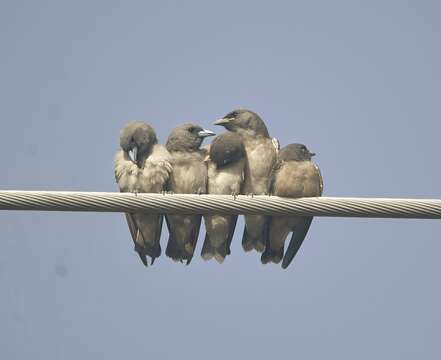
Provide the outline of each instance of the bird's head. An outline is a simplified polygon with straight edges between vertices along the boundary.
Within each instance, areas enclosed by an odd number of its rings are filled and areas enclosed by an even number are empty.
[[[230,132],[225,132],[214,139],[210,146],[209,156],[211,160],[215,163],[217,167],[221,167],[235,162],[245,157],[245,149],[240,136],[234,133]]]
[[[198,125],[190,123],[186,123],[177,127],[173,129],[167,141],[166,146],[169,151],[194,151],[199,149],[204,139],[205,138],[216,134],[210,130],[204,129]]]
[[[279,155],[279,159],[283,161],[307,161],[311,160],[312,157],[315,156],[315,153],[310,152],[305,145],[301,144],[289,144],[280,150]]]
[[[123,151],[127,153],[131,160],[140,167],[143,159],[150,153],[152,148],[157,142],[157,138],[155,132],[151,126],[142,122],[129,122],[122,128],[120,136],[120,145]]]
[[[259,136],[270,137],[266,126],[263,120],[254,112],[250,110],[242,109],[238,109],[228,113],[222,118],[214,122],[215,126],[216,125],[224,126],[227,130],[241,134],[251,136]]]

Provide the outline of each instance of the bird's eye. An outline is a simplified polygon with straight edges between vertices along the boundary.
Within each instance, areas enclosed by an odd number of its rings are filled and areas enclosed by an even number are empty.
[[[234,111],[230,113],[225,116],[225,118],[233,118],[237,117],[238,113],[235,111]]]
[[[195,127],[191,127],[187,130],[190,132],[194,132],[195,131]]]

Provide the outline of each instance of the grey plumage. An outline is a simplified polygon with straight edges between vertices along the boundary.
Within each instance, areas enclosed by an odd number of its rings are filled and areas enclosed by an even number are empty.
[[[209,153],[207,161],[208,167],[208,183],[207,190],[208,194],[228,194],[235,195],[240,194],[242,185],[244,178],[245,150],[241,138],[236,133],[227,132],[215,138],[209,148]],[[221,264],[224,260],[226,255],[230,254],[230,247],[237,220],[237,215],[204,215],[206,231],[206,235],[201,255],[204,260],[208,260],[214,258]]]
[[[173,170],[168,185],[168,190],[174,193],[189,194],[201,194],[206,193],[207,181],[207,163],[204,161],[207,154],[206,150],[200,148],[204,138],[215,134],[211,131],[202,129],[200,126],[192,124],[185,124],[175,128],[171,133],[167,141],[166,146],[171,155],[171,159]],[[199,232],[202,215],[167,215],[166,220],[169,231],[169,239],[165,254],[176,261],[181,261],[185,260],[188,265],[193,256]]]
[[[323,189],[323,183],[320,171],[317,165],[312,162],[310,158],[316,154],[310,152],[303,144],[289,144],[280,151],[278,161],[273,170],[271,177],[271,192],[275,195],[285,197],[302,197],[321,196]],[[261,259],[264,264],[270,262],[279,263],[283,257],[282,267],[287,268],[293,259],[300,247],[307,233],[312,221],[313,217],[295,217],[280,216],[276,217],[271,217],[269,224],[269,234],[268,241],[265,252],[262,255]],[[284,245],[286,238],[291,231],[293,232],[290,243],[284,256]]]
[[[114,170],[116,180],[121,192],[159,192],[164,191],[172,169],[170,161],[170,155],[164,146],[158,144],[156,134],[150,125],[140,122],[130,122],[122,129],[120,137],[120,150],[116,153]],[[150,256],[152,262],[161,255],[160,239],[163,215],[138,213],[129,213],[126,217],[131,235],[135,245],[135,249],[138,253],[144,265],[148,266],[146,256]]]
[[[243,193],[248,194],[269,194],[269,180],[271,171],[276,161],[278,142],[270,138],[267,128],[263,120],[255,113],[249,110],[239,109],[229,113],[214,123],[223,126],[229,131],[237,134],[241,137],[246,151],[245,178],[243,188]],[[268,217],[263,215],[245,215],[245,227],[242,241],[242,245],[245,251],[249,251],[254,249],[260,252],[264,251],[268,233]]]

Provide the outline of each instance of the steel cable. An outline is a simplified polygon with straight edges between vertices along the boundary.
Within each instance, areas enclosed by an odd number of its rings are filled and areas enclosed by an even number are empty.
[[[47,191],[0,191],[0,210],[68,211],[111,212],[136,212],[182,214],[250,214],[340,217],[397,218],[419,218],[434,219],[441,218],[441,200],[433,199],[400,199],[378,198],[348,198],[336,197],[302,198],[296,199],[262,195],[256,196],[239,195],[235,197],[230,195],[150,194],[141,193],[137,194],[126,193]]]

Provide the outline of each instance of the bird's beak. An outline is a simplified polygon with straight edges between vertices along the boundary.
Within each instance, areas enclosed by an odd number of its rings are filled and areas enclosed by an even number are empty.
[[[134,148],[130,150],[129,149],[128,154],[131,160],[135,163],[137,163],[137,157],[138,149],[135,145],[135,147],[132,147]]]
[[[203,138],[216,135],[215,133],[209,130],[205,129],[200,131],[199,130],[198,135],[199,137]]]
[[[222,118],[217,120],[212,124],[217,125],[224,126],[228,124],[230,121],[230,119],[228,118]]]
[[[311,153],[310,151],[310,156],[312,157],[316,155],[316,153]]]

